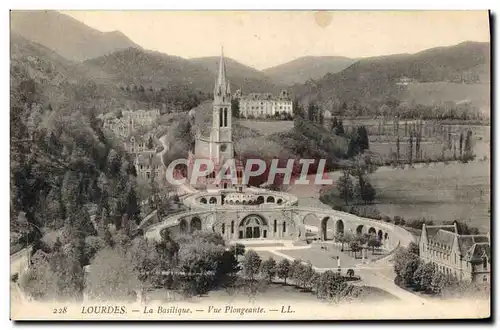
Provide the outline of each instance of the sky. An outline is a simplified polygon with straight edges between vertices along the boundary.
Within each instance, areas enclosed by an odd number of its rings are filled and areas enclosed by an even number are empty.
[[[281,64],[303,56],[343,56],[357,58],[402,53],[413,53],[433,47],[454,45],[467,40],[488,42],[490,39],[488,11],[318,11],[170,11],[61,11],[100,31],[119,30],[137,44],[144,48],[186,58],[190,58],[219,55],[222,44],[226,56],[258,69],[263,69]]]

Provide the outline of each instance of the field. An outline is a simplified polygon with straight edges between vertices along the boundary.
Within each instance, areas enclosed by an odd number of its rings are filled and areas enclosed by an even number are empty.
[[[237,122],[241,125],[257,131],[263,135],[269,135],[282,132],[288,131],[292,129],[294,124],[293,121],[277,121],[269,120],[271,121],[249,120],[240,120]]]
[[[414,101],[415,103],[429,105],[448,102],[469,102],[480,109],[482,113],[489,114],[490,104],[490,86],[487,84],[461,84],[445,82],[435,82],[431,83],[419,83],[409,84],[401,99],[410,103]]]
[[[382,168],[371,175],[371,180],[378,192],[377,201],[377,206],[382,213],[391,216],[399,215],[408,220],[423,217],[436,223],[447,221],[460,220],[484,230],[490,230],[490,218],[488,211],[490,204],[490,163],[486,162],[481,162],[443,164],[432,164],[427,167],[400,170],[396,169]]]
[[[370,179],[377,191],[377,195],[375,203],[382,215],[395,216],[401,216],[408,220],[417,219],[423,217],[436,223],[457,220],[463,221],[484,231],[490,231],[490,218],[488,211],[490,204],[490,165],[488,161],[476,161],[465,164],[459,163],[451,163],[446,165],[442,163],[420,164],[411,169],[395,169],[388,167],[381,167],[374,173],[370,175]],[[318,201],[320,186],[308,185],[290,186],[288,192],[297,195],[301,206],[314,206]],[[341,172],[332,172],[328,175],[336,182],[340,176]],[[337,203],[343,206],[343,202],[339,197]]]

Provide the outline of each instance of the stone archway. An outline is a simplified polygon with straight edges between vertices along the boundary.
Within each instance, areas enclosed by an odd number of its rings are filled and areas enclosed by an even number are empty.
[[[343,220],[339,219],[340,220],[337,220],[335,228],[335,234],[338,235],[344,235],[344,224]]]
[[[268,196],[266,200],[267,203],[273,203],[275,202],[275,198],[272,196]]]
[[[205,199],[204,197],[200,199],[200,203],[204,204],[208,204],[207,203],[206,197]]]
[[[388,233],[385,233],[384,235],[384,239],[387,240],[389,237]]]
[[[377,234],[378,241],[381,242],[383,239],[383,234],[382,230],[379,230]]]
[[[201,219],[197,217],[193,217],[191,220],[190,225],[190,232],[193,232],[197,230],[201,230],[202,228],[202,224]]]
[[[359,236],[361,236],[363,232],[363,227],[365,226],[361,225],[358,225],[356,229],[356,234]]]
[[[185,219],[181,219],[179,223],[179,228],[181,233],[187,233],[188,231],[188,225],[186,220]]]
[[[212,197],[209,199],[209,203],[212,204],[216,204],[217,202],[217,201],[216,197]]]
[[[277,204],[282,204],[283,200],[282,199],[278,199],[277,202]]]
[[[319,218],[313,213],[307,213],[302,219],[302,224],[312,226],[319,227],[321,223],[320,222]]]
[[[325,216],[321,221],[321,239],[326,241],[327,240],[332,240],[334,237],[333,223],[333,219],[331,217]],[[328,227],[328,223],[330,220],[330,226],[331,226],[329,231]]]
[[[370,227],[368,231],[368,234],[371,236],[376,236],[377,234],[377,232],[375,228],[374,227]]]
[[[263,196],[258,196],[257,200],[257,204],[263,204],[265,200]]]
[[[237,236],[241,239],[268,238],[268,223],[262,216],[255,214],[250,214],[242,219],[238,227],[239,235]]]

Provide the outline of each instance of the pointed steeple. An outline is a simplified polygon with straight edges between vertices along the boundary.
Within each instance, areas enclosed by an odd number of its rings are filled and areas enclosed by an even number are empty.
[[[218,74],[217,83],[218,87],[221,87],[225,92],[226,83],[227,85],[226,78],[226,72],[225,63],[224,59],[223,46],[221,46],[221,55],[219,63],[219,70]]]

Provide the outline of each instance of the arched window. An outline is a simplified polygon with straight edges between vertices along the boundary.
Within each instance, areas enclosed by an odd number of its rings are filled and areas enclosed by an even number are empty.
[[[486,269],[487,267],[487,259],[485,256],[483,259],[483,268]]]
[[[286,222],[283,222],[283,233],[286,233]]]
[[[231,221],[231,234],[234,234],[234,221]]]
[[[219,127],[223,127],[223,110],[224,109],[220,108],[219,115]]]
[[[228,115],[228,111],[227,113],[228,109],[226,108],[224,108],[224,127],[228,127],[227,119]]]
[[[276,233],[277,229],[277,221],[275,218],[274,223],[274,233]]]

